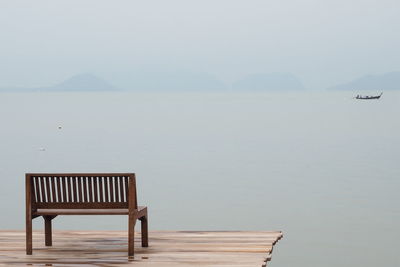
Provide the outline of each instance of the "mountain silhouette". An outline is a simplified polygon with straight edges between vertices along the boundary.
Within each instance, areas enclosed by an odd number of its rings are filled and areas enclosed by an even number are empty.
[[[389,72],[379,75],[367,75],[346,83],[341,84],[328,88],[328,90],[372,90],[376,91],[389,90],[400,90],[400,72]]]
[[[249,75],[239,80],[232,85],[232,90],[260,91],[276,91],[299,90],[304,90],[305,88],[302,83],[297,77],[292,74],[288,73],[261,73],[259,74],[255,74]]]
[[[117,90],[115,87],[106,81],[92,74],[87,73],[83,74],[79,74],[72,77],[60,83],[47,87],[43,87],[35,88],[32,90],[39,91],[110,91]]]

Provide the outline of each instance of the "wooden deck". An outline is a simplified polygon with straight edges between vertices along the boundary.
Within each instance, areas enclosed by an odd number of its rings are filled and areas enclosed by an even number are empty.
[[[282,232],[230,232],[172,231],[154,231],[149,233],[149,248],[140,247],[140,235],[136,233],[135,248],[135,257],[127,257],[127,231],[55,231],[53,235],[53,247],[44,247],[44,232],[33,232],[33,255],[29,256],[25,255],[25,231],[0,231],[0,266],[99,266],[103,267],[126,266],[219,266],[265,266],[266,262],[270,260],[273,246],[282,236]]]

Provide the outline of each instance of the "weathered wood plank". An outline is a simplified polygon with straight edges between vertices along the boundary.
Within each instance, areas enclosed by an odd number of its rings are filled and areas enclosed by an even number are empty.
[[[273,244],[282,237],[282,232],[215,232],[193,231],[153,231],[149,233],[149,247],[145,248],[140,246],[140,234],[135,234],[135,257],[126,256],[127,244],[127,231],[55,231],[53,238],[53,247],[45,247],[43,243],[44,233],[37,231],[33,232],[34,253],[30,256],[25,255],[25,231],[7,231],[1,230],[0,235],[0,266],[52,265],[57,266],[125,266],[129,265],[136,266],[229,266],[240,266],[244,267],[257,266],[265,266],[266,261],[270,260]]]

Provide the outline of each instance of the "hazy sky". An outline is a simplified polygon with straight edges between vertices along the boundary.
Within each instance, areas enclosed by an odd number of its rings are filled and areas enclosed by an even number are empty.
[[[0,86],[40,86],[58,82],[72,75],[83,72],[90,72],[98,75],[121,87],[129,87],[130,80],[141,73],[172,71],[182,71],[210,73],[228,84],[248,74],[267,72],[289,72],[298,76],[307,87],[314,89],[323,88],[353,79],[361,75],[400,70],[400,0],[269,0],[257,1],[210,0],[117,1],[82,0],[54,1],[2,1],[0,3]]]

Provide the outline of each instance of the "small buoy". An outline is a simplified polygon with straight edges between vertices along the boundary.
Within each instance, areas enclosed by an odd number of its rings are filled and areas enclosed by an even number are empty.
[[[59,127],[58,125],[58,129],[62,129],[62,128],[61,124]]]
[[[38,149],[40,150],[38,151],[45,151],[46,149],[42,147]]]

